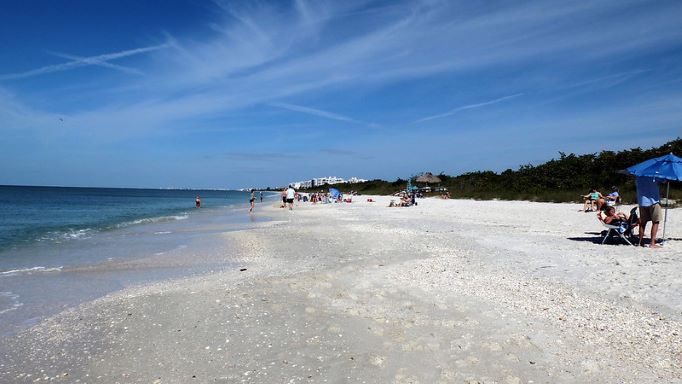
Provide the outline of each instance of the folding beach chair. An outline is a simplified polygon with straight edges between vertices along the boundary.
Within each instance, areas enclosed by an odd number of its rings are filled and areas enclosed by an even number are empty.
[[[616,234],[627,243],[632,246],[633,245],[628,239],[625,235],[626,230],[627,232],[627,227],[620,225],[613,225],[607,224],[602,222],[602,225],[608,229],[605,234],[601,243],[601,244],[605,244],[606,240],[614,234]]]
[[[618,225],[611,225],[604,222],[600,220],[601,224],[608,229],[604,234],[601,244],[605,244],[606,240],[613,235],[616,234],[627,243],[632,246],[632,242],[627,238],[633,236],[632,230],[638,224],[637,207],[634,207],[630,212],[628,220]]]

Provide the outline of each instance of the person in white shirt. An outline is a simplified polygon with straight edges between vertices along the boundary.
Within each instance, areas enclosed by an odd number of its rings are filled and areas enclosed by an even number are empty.
[[[290,185],[286,193],[286,201],[288,205],[290,210],[294,209],[293,208],[293,204],[295,196],[295,192],[294,188]]]

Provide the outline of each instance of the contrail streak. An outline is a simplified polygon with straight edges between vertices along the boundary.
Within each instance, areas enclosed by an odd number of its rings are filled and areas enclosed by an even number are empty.
[[[377,127],[377,124],[369,123],[357,120],[350,117],[326,111],[302,106],[285,103],[276,102],[274,103],[269,103],[268,105],[279,108],[281,108],[296,112],[299,112],[312,115],[329,119],[347,122],[356,124],[365,125],[372,127]]]
[[[519,93],[512,95],[506,96],[496,99],[480,103],[472,104],[459,107],[444,113],[430,116],[417,120],[413,123],[418,123],[430,120],[436,119],[453,115],[461,111],[465,110],[478,108],[490,105],[499,103],[506,100],[518,97],[524,95],[523,93]]]
[[[143,75],[143,72],[133,68],[110,63],[107,61],[100,60],[95,58],[90,58],[67,54],[66,53],[54,52],[50,51],[49,53],[55,56],[76,61],[81,61],[87,65],[98,65],[103,67],[117,70],[126,73],[137,75]]]
[[[105,54],[77,59],[69,62],[47,66],[24,72],[4,75],[0,75],[0,80],[10,80],[27,78],[57,72],[69,70],[80,67],[90,65],[100,65],[104,62],[125,57],[141,54],[162,49],[167,47],[167,44],[153,46],[140,48],[118,52]]]

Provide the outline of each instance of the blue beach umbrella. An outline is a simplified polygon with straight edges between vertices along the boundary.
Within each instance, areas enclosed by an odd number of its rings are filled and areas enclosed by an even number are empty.
[[[638,176],[652,177],[659,179],[664,179],[670,181],[682,181],[682,158],[678,157],[671,153],[663,156],[647,160],[643,162],[627,168],[627,172],[633,175]]]
[[[670,154],[650,159],[630,167],[626,169],[627,173],[640,177],[651,177],[656,179],[665,180],[667,185],[666,192],[665,218],[664,220],[663,239],[665,239],[665,233],[667,220],[667,216],[669,189],[669,181],[682,181],[682,158],[681,158],[671,153]]]
[[[341,192],[337,189],[333,188],[329,188],[329,193],[332,198],[337,199],[339,197],[340,193]]]

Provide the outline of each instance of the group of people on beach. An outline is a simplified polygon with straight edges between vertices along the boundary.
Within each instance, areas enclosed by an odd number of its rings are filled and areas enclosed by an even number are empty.
[[[299,194],[297,198],[298,201],[309,202],[313,204],[322,203],[344,203],[342,202],[351,203],[354,196],[358,194],[353,191],[346,193],[342,193],[334,194],[327,192],[319,191],[321,192],[314,192],[307,194]]]
[[[583,208],[583,212],[597,211],[601,211],[604,205],[614,205],[620,202],[619,190],[617,186],[612,186],[611,188],[612,192],[605,196],[598,191],[596,187],[592,188],[588,194],[582,196],[584,201]]]
[[[255,206],[255,194],[256,190],[255,189],[251,189],[250,194],[250,205],[249,212],[252,212]],[[199,195],[196,195],[195,200],[195,208],[200,208],[201,206],[201,199]],[[260,202],[263,202],[263,193],[264,192],[260,191]]]
[[[344,194],[339,194],[335,197],[330,194],[332,193],[324,193],[323,191],[311,193],[300,193],[296,191],[292,185],[280,190],[280,194],[282,202],[279,208],[288,208],[293,211],[294,201],[303,202],[310,202],[314,204],[318,203],[345,202],[351,202],[353,197],[356,193],[352,191]],[[250,203],[249,212],[252,213],[255,206],[255,190],[251,190],[250,194],[249,205]],[[261,190],[260,195],[260,201],[263,202],[263,193]]]
[[[632,217],[622,212],[617,212],[615,205],[621,202],[618,187],[612,186],[612,192],[605,196],[600,193],[596,188],[592,188],[590,192],[586,195],[582,195],[584,200],[583,211],[588,212],[588,204],[592,210],[597,210],[597,215],[598,219],[606,224],[618,226],[622,226],[624,231],[630,231],[637,226],[639,227],[639,246],[644,246],[644,238],[646,227],[649,221],[652,223],[650,235],[650,248],[655,248],[659,247],[656,237],[662,215],[662,211],[660,203],[660,194],[658,184],[654,178],[648,177],[636,177],[636,184],[637,198],[639,218]],[[634,208],[631,214],[635,214]]]
[[[313,204],[317,204],[318,202],[322,203],[323,202],[330,202],[331,200],[331,196],[330,198],[329,193],[325,193],[321,191],[322,192],[316,192],[301,196],[300,199],[304,202],[310,202]]]

